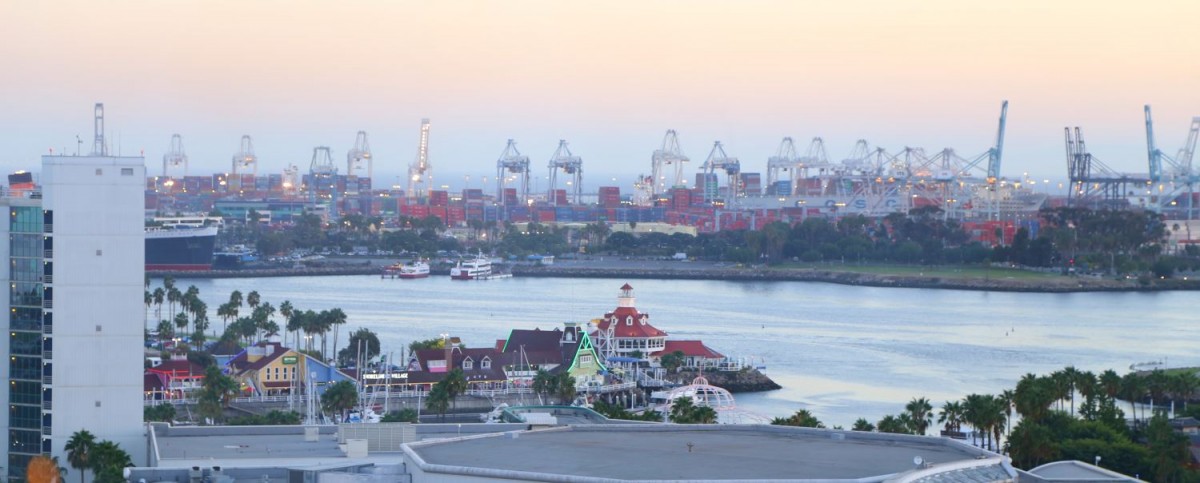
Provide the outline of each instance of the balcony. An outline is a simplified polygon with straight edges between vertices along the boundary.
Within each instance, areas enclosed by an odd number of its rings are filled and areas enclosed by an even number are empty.
[[[43,300],[43,309],[53,309],[53,301],[51,300],[45,299],[47,300]]]
[[[45,375],[47,376],[43,376],[42,381],[43,381],[43,385],[53,385],[53,376]]]
[[[51,436],[52,434],[52,427],[50,426],[43,426],[42,429],[42,435],[45,436]]]
[[[53,233],[53,224],[52,224],[46,223],[48,224],[44,224],[44,233]]]
[[[44,250],[43,258],[48,259],[52,259],[53,257],[53,250],[51,249],[48,249]]]
[[[54,353],[50,350],[44,350],[42,354],[43,359],[53,359],[52,354]]]
[[[45,335],[52,335],[53,331],[52,330],[52,324],[44,324],[42,328],[42,333]]]
[[[53,276],[51,275],[44,275],[43,278],[43,283],[46,284],[52,284],[53,282]]]
[[[52,401],[48,400],[44,401],[43,400],[42,406],[43,410],[48,411],[52,410]]]

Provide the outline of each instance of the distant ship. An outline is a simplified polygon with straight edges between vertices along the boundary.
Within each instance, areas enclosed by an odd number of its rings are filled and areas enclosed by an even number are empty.
[[[412,279],[429,277],[430,271],[430,267],[428,263],[418,259],[414,259],[414,260],[399,267],[398,275],[397,276],[402,279]]]
[[[212,267],[216,238],[219,230],[217,226],[197,227],[173,226],[175,227],[147,227],[145,234],[145,271],[209,271]]]
[[[451,269],[450,275],[452,280],[472,280],[489,278],[492,274],[492,264],[489,258],[479,254],[475,259],[464,261],[460,260],[456,266]]]

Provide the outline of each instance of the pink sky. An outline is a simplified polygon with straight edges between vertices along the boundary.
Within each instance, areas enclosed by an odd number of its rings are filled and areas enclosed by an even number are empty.
[[[279,172],[287,163],[307,168],[313,145],[331,145],[339,165],[357,130],[369,131],[380,177],[399,175],[414,156],[420,118],[432,118],[431,162],[443,182],[494,175],[495,160],[510,137],[542,172],[560,137],[584,160],[586,187],[649,170],[649,157],[666,129],[676,129],[696,169],[718,138],[749,172],[762,171],[783,135],[803,140],[822,135],[833,158],[843,158],[860,137],[894,152],[908,145],[976,155],[992,144],[1001,100],[1011,101],[1004,176],[1064,177],[1062,126],[1082,125],[1092,153],[1117,170],[1146,172],[1142,104],[1154,105],[1159,144],[1170,153],[1180,146],[1190,117],[1200,114],[1200,43],[1189,25],[1200,17],[1200,1],[1124,2],[1064,1],[837,1],[690,1],[603,2],[308,2],[302,1],[0,2],[0,146],[0,169],[29,168],[52,146],[73,153],[76,133],[90,146],[92,102],[106,102],[110,138],[128,155],[143,149],[154,173],[173,133],[182,133],[195,173],[225,170],[242,134],[253,134],[263,172]]]

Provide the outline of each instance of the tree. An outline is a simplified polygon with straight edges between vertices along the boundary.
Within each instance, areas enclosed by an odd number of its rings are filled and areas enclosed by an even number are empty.
[[[119,444],[105,440],[96,444],[91,457],[91,468],[95,476],[95,483],[121,483],[125,482],[123,471],[127,467],[133,466],[132,460],[128,453],[118,446]]]
[[[945,401],[939,412],[938,422],[944,424],[943,429],[949,432],[959,432],[961,429],[962,418],[963,412],[962,403],[958,401]]]
[[[877,430],[882,433],[905,434],[909,434],[909,429],[906,423],[898,417],[894,415],[886,415],[876,423]]]
[[[328,325],[332,328],[334,333],[333,344],[333,350],[336,355],[339,329],[341,325],[347,324],[347,316],[343,310],[339,308],[334,308],[328,311]]]
[[[62,481],[60,467],[56,459],[43,455],[39,455],[31,458],[26,468],[26,480],[30,483],[56,483]]]
[[[670,373],[676,372],[683,366],[685,358],[685,352],[678,350],[671,353],[665,354],[660,358],[660,365]]]
[[[347,411],[358,404],[358,392],[353,382],[347,381],[339,381],[327,387],[325,391],[321,396],[321,404],[323,409],[332,413],[336,413],[340,415],[339,421],[347,421]]]
[[[816,428],[825,428],[824,424],[807,409],[800,409],[790,416],[786,418],[775,417],[769,424],[776,425]],[[860,420],[864,422],[865,420]]]
[[[440,415],[442,420],[445,421],[445,415],[450,406],[450,398],[444,385],[439,384],[435,384],[428,394],[425,401],[426,409]]]
[[[452,405],[456,408],[456,398],[466,392],[468,385],[464,374],[461,368],[456,368],[447,373],[446,377],[441,380],[438,384],[443,385]]]
[[[176,409],[172,404],[166,403],[162,403],[155,406],[144,407],[144,421],[151,422],[172,422],[176,415]]]
[[[566,405],[572,403],[576,396],[576,379],[567,372],[561,372],[556,377],[554,394],[556,395],[560,403]]]
[[[1021,468],[1031,469],[1044,463],[1059,459],[1060,451],[1054,443],[1054,435],[1048,428],[1031,420],[1023,420],[1013,429],[1008,440],[1009,455],[1013,460],[1013,464]]]
[[[279,314],[285,318],[285,331],[292,332],[296,336],[296,340],[294,344],[295,348],[299,346],[298,333],[298,329],[292,325],[292,320],[295,313],[294,308],[291,302],[286,299],[279,307]]]
[[[912,399],[905,407],[907,413],[911,418],[914,432],[919,435],[925,435],[928,427],[933,421],[933,413],[931,404],[927,398],[922,397]]]
[[[64,447],[67,456],[67,460],[71,467],[79,471],[81,483],[84,481],[84,472],[91,467],[91,455],[97,443],[95,436],[87,430],[82,430],[74,432]]]
[[[717,421],[717,413],[713,408],[706,406],[699,406],[695,405],[691,397],[684,396],[676,399],[672,403],[669,418],[670,421],[678,424],[715,424]]]
[[[532,390],[541,397],[543,395],[549,395],[557,391],[557,379],[544,370],[538,369],[533,379],[532,386]]]
[[[875,426],[868,421],[864,418],[858,418],[855,422],[852,427],[852,431],[871,432],[875,430]]]
[[[355,359],[358,355],[359,347],[361,342],[363,351],[362,356],[368,361],[377,357],[380,353],[380,342],[377,335],[369,329],[365,328],[361,328],[350,334],[347,347],[338,352],[337,358],[340,366],[348,366],[352,363],[356,363]]]
[[[215,365],[206,367],[205,377],[198,395],[198,411],[204,417],[217,421],[221,420],[225,409],[238,392],[239,387],[237,382],[230,377],[221,373],[220,369]]]

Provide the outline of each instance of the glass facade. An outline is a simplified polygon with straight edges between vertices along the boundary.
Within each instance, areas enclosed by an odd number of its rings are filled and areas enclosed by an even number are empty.
[[[46,329],[49,316],[44,310],[51,301],[51,294],[45,277],[51,273],[50,261],[44,258],[52,246],[51,237],[44,229],[52,215],[37,206],[10,206],[9,235],[9,283],[10,317],[9,324],[10,370],[8,411],[9,419],[7,477],[23,481],[28,463],[33,456],[49,452],[52,446],[49,439],[50,413],[42,403],[49,400],[50,389],[45,383],[51,374],[49,362],[43,358],[52,348],[52,339]]]

